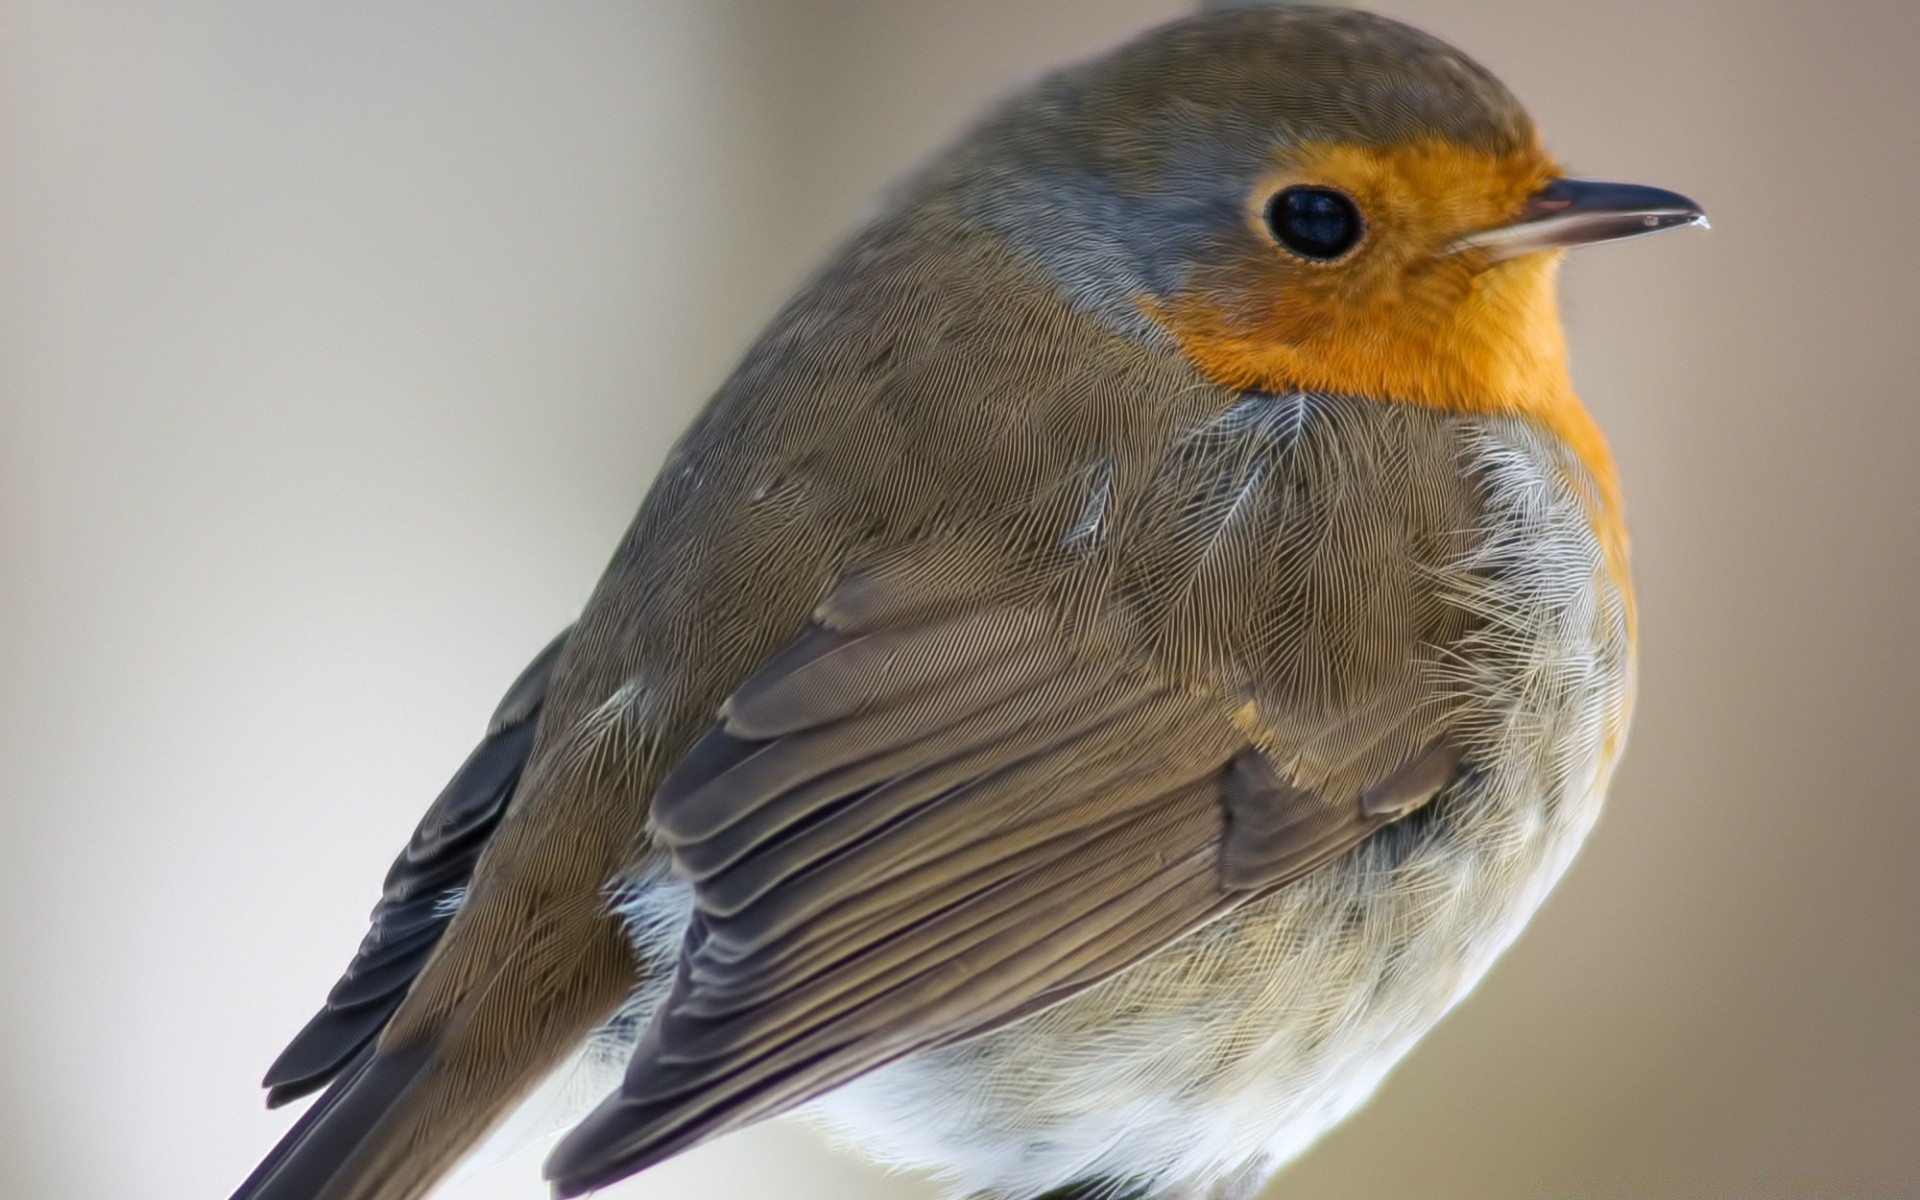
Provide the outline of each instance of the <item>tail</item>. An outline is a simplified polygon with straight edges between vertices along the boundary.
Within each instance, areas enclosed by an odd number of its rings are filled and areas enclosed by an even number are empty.
[[[524,941],[436,1027],[421,1032],[418,1021],[398,1024],[357,1056],[238,1189],[231,1200],[418,1200],[625,999],[636,975],[631,953],[616,923],[603,913],[593,913],[593,928],[545,928]]]
[[[371,1045],[362,1050],[314,1105],[305,1113],[235,1192],[233,1200],[277,1200],[297,1196],[317,1197],[332,1179],[337,1168],[394,1107],[423,1069],[427,1057],[422,1053],[376,1055]]]
[[[332,1082],[233,1196],[233,1200],[418,1200],[614,1011],[634,988],[639,972],[633,948],[603,892],[645,836],[647,760],[632,747],[631,705],[612,703],[581,722],[563,720],[545,765],[532,753],[534,721],[548,722],[547,692],[568,633],[562,633],[511,688],[481,745],[430,810],[391,873],[370,933],[329,1002],[269,1072],[270,1104]],[[450,896],[458,906],[449,919],[440,909]]]

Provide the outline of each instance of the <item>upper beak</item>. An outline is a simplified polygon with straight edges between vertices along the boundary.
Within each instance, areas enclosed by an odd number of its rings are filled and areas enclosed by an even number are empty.
[[[1515,222],[1455,239],[1449,252],[1480,248],[1498,260],[1543,250],[1560,249],[1632,237],[1680,226],[1709,227],[1705,213],[1695,202],[1677,193],[1645,186],[1559,178],[1533,195]]]

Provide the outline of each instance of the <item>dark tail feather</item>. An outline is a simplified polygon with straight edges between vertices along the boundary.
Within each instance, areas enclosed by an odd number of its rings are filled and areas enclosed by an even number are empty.
[[[598,1024],[609,1017],[633,986],[638,972],[623,930],[596,900],[553,907],[537,931],[513,931],[512,950],[468,988],[446,1016],[391,1027],[351,1062],[235,1194],[232,1200],[418,1200]],[[430,999],[435,969],[457,970],[460,944],[449,944],[421,983]]]
[[[313,1106],[303,1115],[233,1195],[232,1200],[318,1200],[395,1107],[432,1059],[431,1046],[423,1044],[395,1052],[375,1053],[371,1044],[362,1050]]]
[[[373,1042],[401,1004],[452,919],[461,894],[517,789],[552,675],[571,630],[554,639],[512,685],[489,724],[486,736],[433,803],[389,872],[369,930],[343,976],[318,1014],[299,1032],[267,1072],[268,1107],[277,1107],[323,1087],[355,1061],[358,1051]]]

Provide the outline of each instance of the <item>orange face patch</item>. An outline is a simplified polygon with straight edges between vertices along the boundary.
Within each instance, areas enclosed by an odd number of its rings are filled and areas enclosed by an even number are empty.
[[[1257,237],[1250,253],[1197,266],[1185,291],[1168,299],[1142,298],[1141,309],[1173,336],[1187,358],[1211,381],[1237,390],[1337,392],[1466,413],[1509,414],[1532,419],[1569,444],[1588,466],[1596,483],[1594,525],[1612,566],[1624,581],[1626,552],[1613,465],[1604,440],[1571,388],[1556,293],[1557,253],[1538,253],[1494,263],[1480,250],[1450,251],[1455,238],[1514,221],[1534,193],[1561,173],[1544,151],[1498,156],[1437,140],[1386,146],[1308,145],[1291,152],[1246,197],[1246,218]],[[1296,184],[1335,188],[1356,202],[1367,229],[1358,246],[1335,262],[1310,261],[1287,251],[1268,232],[1265,214],[1270,197]]]
[[[1546,156],[1498,157],[1446,143],[1422,142],[1378,149],[1343,145],[1303,147],[1258,184],[1246,198],[1246,220],[1258,236],[1253,251],[1233,261],[1202,264],[1184,294],[1145,305],[1204,373],[1224,386],[1270,390],[1323,389],[1465,411],[1528,409],[1539,403],[1541,393],[1566,389],[1564,351],[1555,302],[1552,255],[1536,255],[1493,266],[1475,252],[1448,254],[1447,248],[1459,235],[1500,225],[1517,217],[1528,197],[1558,173]],[[1277,192],[1301,184],[1335,188],[1356,201],[1367,232],[1354,250],[1336,262],[1305,261],[1275,243],[1265,226],[1265,205]]]

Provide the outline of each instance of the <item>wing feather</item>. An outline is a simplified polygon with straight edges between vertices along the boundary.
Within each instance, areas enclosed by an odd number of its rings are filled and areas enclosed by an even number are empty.
[[[263,1081],[273,1108],[317,1090],[342,1073],[391,1018],[440,939],[481,853],[505,811],[531,747],[538,714],[568,632],[561,633],[533,660],[502,699],[483,739],[428,810],[386,877],[381,899],[372,912],[369,929],[346,970],[320,1009],[273,1063]]]
[[[737,688],[714,727],[683,756],[654,799],[655,830],[694,887],[695,907],[674,985],[634,1055],[622,1089],[561,1144],[548,1168],[563,1195],[603,1185],[721,1131],[778,1112],[901,1055],[990,1030],[1093,985],[1256,894],[1315,868],[1425,797],[1443,759],[1429,753],[1383,782],[1372,811],[1353,793],[1335,796],[1294,785],[1235,721],[1233,699],[1169,684],[1128,654],[1086,653],[1043,611],[1004,606],[872,628],[812,627]],[[1404,736],[1410,715],[1390,704],[1369,713],[1375,743]],[[1344,748],[1368,743],[1340,721]]]

